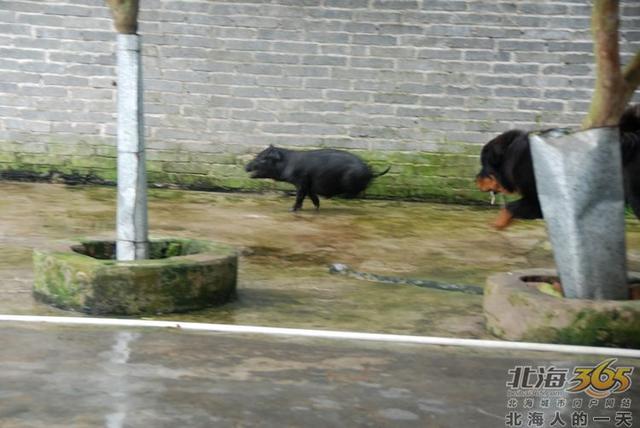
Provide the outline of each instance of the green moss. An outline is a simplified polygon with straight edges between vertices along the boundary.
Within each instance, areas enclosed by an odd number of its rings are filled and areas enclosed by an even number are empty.
[[[580,345],[629,348],[640,348],[640,309],[624,308],[619,310],[596,311],[592,310],[584,310],[578,313],[568,327],[561,328],[545,327],[532,330],[523,339],[529,341]],[[555,317],[547,317],[550,325]]]
[[[635,311],[622,309],[598,312],[586,310],[579,313],[570,327],[558,330],[555,339],[558,343],[577,344],[597,346],[607,346],[629,348],[640,348],[640,309]]]
[[[445,152],[394,152],[354,151],[378,171],[391,165],[391,171],[383,177],[375,179],[365,193],[366,197],[383,198],[396,198],[453,202],[486,201],[486,195],[476,190],[473,179],[479,167],[478,155],[480,146],[460,143],[449,143],[441,149]],[[112,184],[117,180],[115,147],[102,144],[65,144],[59,141],[49,143],[50,150],[46,153],[20,153],[20,144],[7,143],[0,151],[0,177],[49,181],[54,180],[72,183],[91,183]],[[243,168],[246,157],[229,154],[199,154],[176,151],[150,151],[147,163],[147,175],[150,183],[160,185],[174,185],[185,189],[262,192],[275,190],[290,192],[294,190],[292,185],[265,180],[251,180]]]

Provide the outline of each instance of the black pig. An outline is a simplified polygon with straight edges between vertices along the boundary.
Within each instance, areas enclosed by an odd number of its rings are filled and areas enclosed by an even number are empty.
[[[390,167],[380,173],[374,174],[368,165],[355,155],[344,151],[329,149],[325,149],[306,151],[296,151],[275,147],[271,145],[245,166],[246,171],[251,173],[251,178],[269,178],[294,184],[297,190],[295,203],[290,210],[297,211],[302,207],[304,199],[308,194],[317,210],[320,204],[318,195],[329,198],[334,196],[355,197],[366,188],[372,179],[383,175],[389,171]]]

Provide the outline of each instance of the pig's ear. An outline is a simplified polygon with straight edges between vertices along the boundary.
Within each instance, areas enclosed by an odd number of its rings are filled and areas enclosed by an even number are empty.
[[[272,159],[276,161],[280,161],[282,158],[282,153],[278,150],[274,148],[272,149],[274,150],[270,150],[268,156],[269,159]]]

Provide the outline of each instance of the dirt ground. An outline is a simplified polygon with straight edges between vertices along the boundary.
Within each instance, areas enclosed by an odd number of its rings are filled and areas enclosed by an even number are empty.
[[[331,263],[344,263],[356,270],[385,275],[483,286],[486,277],[492,273],[532,267],[553,267],[553,260],[543,221],[519,222],[507,231],[496,231],[488,226],[498,208],[395,201],[356,200],[322,200],[319,213],[308,206],[299,213],[288,212],[293,198],[280,194],[233,194],[154,189],[149,192],[150,234],[157,237],[187,237],[220,241],[236,246],[241,253],[237,300],[222,307],[184,314],[164,315],[155,318],[222,323],[480,338],[488,337],[483,328],[482,297],[453,292],[438,291],[401,284],[383,284],[329,274]],[[33,248],[45,248],[57,240],[115,236],[115,189],[107,187],[71,187],[63,185],[1,182],[0,190],[0,312],[8,314],[37,314],[76,315],[35,302],[31,295],[32,272],[31,255]],[[628,216],[627,246],[630,270],[640,271],[640,222]]]

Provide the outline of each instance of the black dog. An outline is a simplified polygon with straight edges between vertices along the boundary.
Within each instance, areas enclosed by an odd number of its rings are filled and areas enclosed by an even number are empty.
[[[385,174],[389,171],[390,167],[381,173],[374,174],[368,165],[355,155],[344,151],[329,149],[325,149],[306,151],[296,151],[275,147],[271,145],[256,156],[257,157],[246,165],[246,171],[252,173],[250,178],[269,178],[294,184],[297,190],[295,203],[291,210],[296,211],[302,207],[304,199],[308,194],[317,210],[320,206],[318,195],[329,198],[334,196],[355,197],[367,187],[372,179]]]
[[[493,225],[498,229],[502,229],[508,226],[514,218],[527,219],[535,219],[542,218],[542,212],[538,198],[532,160],[530,150],[528,133],[521,130],[511,130],[500,135],[488,142],[481,151],[481,170],[476,177],[476,185],[482,191],[490,191],[500,193],[517,193],[521,195],[520,199],[508,203],[500,212]],[[640,219],[640,104],[626,109],[619,124],[621,136],[621,143],[626,201],[631,207],[635,215]]]

